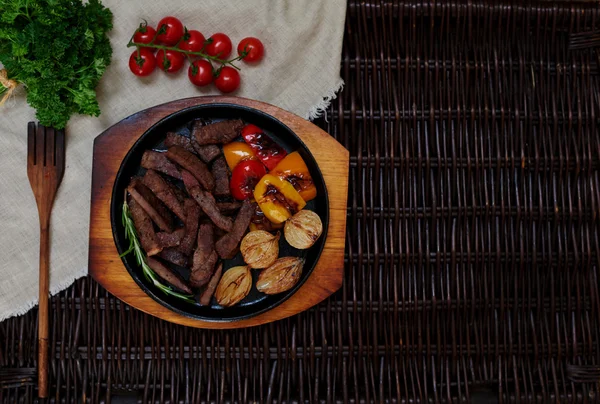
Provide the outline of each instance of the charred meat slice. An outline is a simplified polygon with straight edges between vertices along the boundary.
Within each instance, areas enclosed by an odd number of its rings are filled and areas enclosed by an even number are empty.
[[[197,247],[192,258],[192,266],[190,278],[190,284],[194,287],[200,287],[205,285],[209,280],[214,271],[215,265],[218,259],[218,255],[214,249],[214,229],[211,223],[201,224],[199,228],[197,242]]]
[[[196,151],[192,142],[190,138],[183,136],[173,132],[168,132],[164,142],[165,147],[170,148],[174,146],[179,146],[192,153],[195,153]]]
[[[229,171],[227,163],[224,157],[222,156],[215,160],[212,166],[211,172],[215,180],[215,184],[214,193],[215,196],[230,196],[229,177]]]
[[[174,178],[181,180],[181,174],[175,164],[174,164],[166,157],[165,153],[162,153],[150,150],[146,150],[142,156],[141,165],[143,168],[150,169],[161,172]]]
[[[221,258],[226,259],[232,258],[236,252],[240,242],[244,235],[249,225],[254,212],[254,208],[249,200],[245,200],[237,216],[230,232],[217,241],[215,247],[217,252]]]
[[[193,142],[194,148],[196,152],[203,161],[208,164],[221,154],[221,150],[219,146],[215,145],[205,145],[201,146],[194,140]]]
[[[180,245],[181,241],[185,234],[185,228],[180,228],[170,233],[166,232],[160,232],[156,233],[159,244],[164,248],[176,247]]]
[[[199,145],[216,144],[223,144],[231,142],[235,138],[239,136],[244,124],[241,119],[237,119],[233,120],[227,120],[205,125],[200,121],[196,121],[192,129],[192,135],[193,137]]]
[[[156,197],[152,191],[141,182],[139,178],[133,178],[128,188],[128,191],[133,199],[141,206],[160,229],[166,232],[173,232],[173,219],[171,214],[167,207]]]
[[[185,213],[182,205],[177,198],[168,183],[154,170],[148,170],[143,178],[143,182],[156,196],[159,199],[176,215],[183,221],[185,221]]]
[[[213,295],[220,280],[222,275],[223,265],[224,264],[220,263],[211,278],[205,290],[201,294],[198,302],[202,305],[209,305]]]
[[[183,169],[182,174],[183,180],[189,195],[193,197],[204,212],[216,226],[226,231],[230,231],[233,225],[231,218],[222,215],[212,194],[202,190],[198,182],[193,175]]]
[[[162,248],[159,244],[153,226],[152,222],[149,216],[136,200],[132,198],[128,203],[132,218],[142,247],[148,256],[156,255],[161,252]]]
[[[171,285],[191,295],[192,291],[182,278],[175,272],[170,269],[164,265],[159,261],[151,257],[148,257],[147,262],[149,267],[159,276],[166,281]]]
[[[215,181],[207,166],[194,155],[186,150],[179,146],[174,146],[169,148],[166,154],[169,159],[175,162],[191,173],[200,183],[206,190],[211,191],[215,188]]]
[[[194,200],[187,198],[184,203],[184,208],[186,212],[185,230],[185,234],[179,246],[179,250],[184,254],[189,256],[193,251],[197,236],[200,214],[200,208]]]
[[[182,253],[176,248],[165,248],[160,252],[159,256],[165,260],[178,266],[187,267],[188,263],[188,257]]]
[[[168,182],[169,186],[173,192],[179,202],[183,205],[183,204],[188,197],[184,191],[173,183]]]
[[[221,212],[225,214],[229,214],[234,213],[239,210],[243,203],[235,201],[233,202],[217,202],[217,205]]]

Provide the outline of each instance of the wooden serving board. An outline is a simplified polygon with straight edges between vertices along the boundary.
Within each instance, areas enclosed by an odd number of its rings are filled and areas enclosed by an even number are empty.
[[[349,152],[328,134],[313,124],[289,112],[268,104],[243,98],[225,96],[185,98],[154,107],[130,116],[99,135],[94,141],[90,226],[89,273],[111,293],[131,306],[165,320],[193,327],[218,329],[237,328],[259,325],[288,317],[303,311],[322,301],[341,287],[343,278],[347,194],[348,190]],[[119,257],[113,237],[110,219],[111,194],[117,172],[123,159],[138,138],[156,122],[177,111],[191,106],[212,103],[222,103],[235,104],[253,108],[271,115],[286,125],[301,138],[313,155],[322,172],[328,192],[330,207],[330,219],[326,242],[320,258],[311,275],[297,292],[281,304],[269,311],[251,318],[232,322],[215,322],[193,319],[174,312],[155,301],[138,286],[130,275]]]

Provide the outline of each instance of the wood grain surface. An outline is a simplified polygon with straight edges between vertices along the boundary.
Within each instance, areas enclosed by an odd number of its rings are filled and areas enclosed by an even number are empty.
[[[179,100],[147,109],[129,117],[108,129],[96,138],[94,143],[90,226],[89,273],[111,293],[133,307],[168,321],[193,327],[222,329],[247,327],[267,323],[291,316],[307,309],[322,301],[340,288],[343,278],[349,162],[349,152],[328,134],[313,124],[289,112],[265,103],[236,97],[217,96],[213,97],[198,97]],[[270,114],[285,124],[301,138],[313,155],[323,174],[329,197],[330,219],[326,242],[321,256],[312,274],[295,294],[274,309],[249,319],[231,322],[214,322],[197,320],[175,313],[152,299],[135,283],[119,257],[113,238],[110,220],[110,206],[112,190],[116,174],[125,155],[139,137],[156,122],[174,112],[191,106],[212,103],[230,103],[254,108]]]

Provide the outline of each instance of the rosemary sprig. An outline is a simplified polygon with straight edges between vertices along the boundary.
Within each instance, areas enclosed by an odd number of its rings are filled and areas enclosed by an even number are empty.
[[[122,211],[122,223],[125,229],[125,237],[130,242],[128,249],[119,256],[123,257],[133,252],[135,256],[137,264],[140,265],[147,280],[166,294],[179,298],[190,303],[195,303],[192,295],[185,294],[178,292],[171,287],[160,282],[159,278],[153,270],[148,265],[146,259],[146,255],[140,245],[133,221],[126,201],[124,201]]]

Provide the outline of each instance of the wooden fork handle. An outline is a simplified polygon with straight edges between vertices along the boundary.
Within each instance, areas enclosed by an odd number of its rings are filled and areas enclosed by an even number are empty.
[[[40,234],[39,279],[39,300],[38,323],[38,397],[43,398],[48,397],[48,358],[49,316],[48,303],[49,305],[49,261],[50,257],[49,228],[49,219],[41,218]]]

